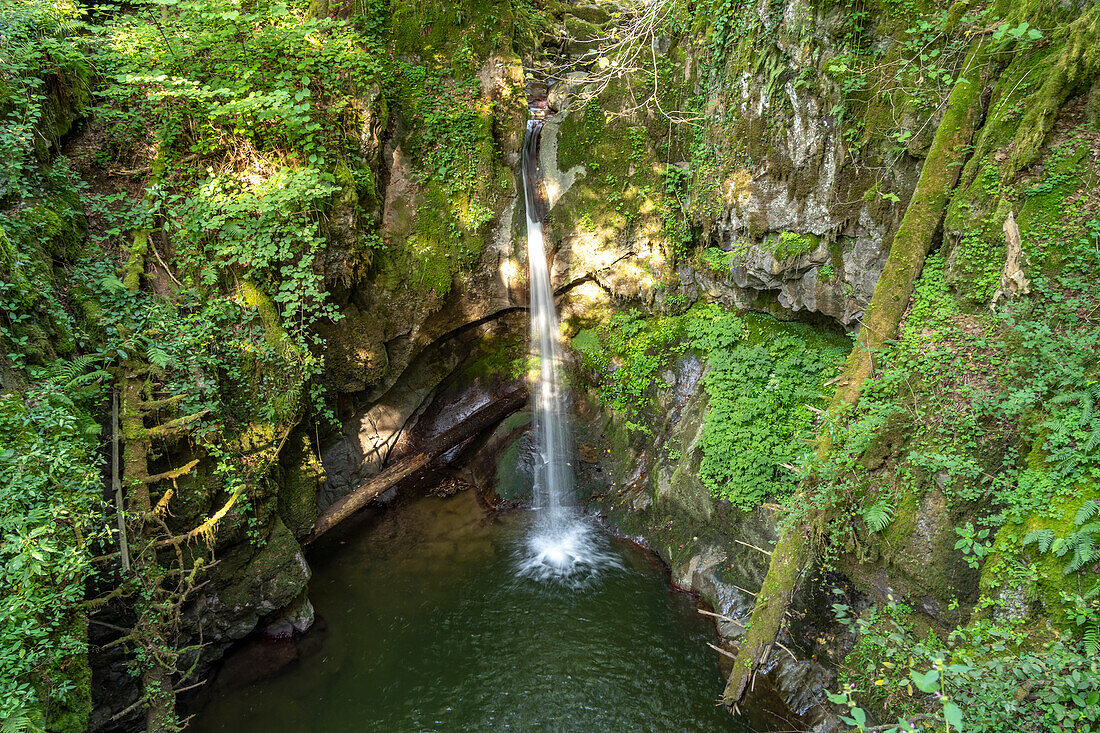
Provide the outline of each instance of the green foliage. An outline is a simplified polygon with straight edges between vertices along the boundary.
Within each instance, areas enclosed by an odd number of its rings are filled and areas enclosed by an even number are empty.
[[[750,511],[769,496],[780,495],[792,490],[800,477],[794,469],[807,460],[811,449],[804,442],[814,437],[814,414],[806,405],[820,409],[824,404],[824,384],[830,367],[847,353],[846,339],[834,340],[814,336],[810,328],[795,324],[783,324],[767,316],[747,316],[747,336],[734,343],[732,328],[721,341],[707,343],[713,348],[707,352],[709,368],[704,380],[709,402],[706,423],[700,441],[704,453],[698,476],[714,495],[728,500],[743,511]],[[700,319],[701,325],[711,319]]]
[[[864,510],[862,517],[870,532],[875,533],[883,531],[893,520],[895,513],[895,509],[893,503],[892,498],[885,498],[880,500]]]
[[[38,0],[20,0],[0,6],[0,25],[3,29],[4,49],[2,58],[3,75],[0,85],[0,157],[5,163],[0,169],[0,189],[5,195],[30,196],[41,194],[51,175],[50,167],[41,167],[48,156],[48,150],[68,128],[69,120],[64,118],[64,110],[51,99],[50,84],[59,85],[66,94],[73,107],[79,108],[88,96],[86,81],[90,71],[82,52],[83,40],[67,37],[75,28],[78,9],[75,5]]]
[[[257,151],[281,149],[294,151],[297,165],[317,164],[349,151],[352,143],[340,133],[339,121],[351,108],[350,95],[381,73],[376,40],[361,36],[345,24],[311,15],[307,3],[261,2],[246,8],[221,0],[142,0],[128,11],[108,15],[90,29],[108,37],[96,59],[102,73],[113,82],[99,92],[114,103],[102,110],[118,133],[130,128],[135,116],[155,114],[160,141],[200,155],[237,148],[245,143]]]
[[[1094,499],[1089,499],[1083,503],[1074,516],[1074,521],[1077,526],[1083,525],[1094,517],[1100,515],[1100,500]]]
[[[121,237],[133,225],[165,230],[172,241],[175,263],[186,286],[218,288],[230,271],[253,282],[276,304],[282,325],[303,350],[313,345],[310,329],[319,319],[333,317],[319,265],[326,230],[322,212],[331,208],[338,192],[350,191],[353,215],[360,186],[374,186],[360,161],[357,140],[342,131],[362,114],[358,97],[383,71],[379,39],[357,33],[349,24],[313,16],[305,3],[262,2],[245,8],[218,0],[151,0],[118,12],[105,9],[88,28],[104,41],[94,46],[94,60],[107,82],[99,91],[98,116],[108,124],[106,151],[123,158],[140,154],[148,141],[157,145],[157,168],[162,184],[147,193],[145,222],[125,222],[107,231]],[[347,258],[367,260],[375,240],[365,235]],[[218,162],[198,167],[190,161],[199,155]]]
[[[1024,627],[985,622],[954,630],[942,641],[930,632],[922,637],[909,620],[911,609],[893,604],[853,618],[847,605],[833,604],[839,621],[859,632],[857,647],[842,665],[840,692],[828,695],[830,700],[849,709],[846,723],[863,731],[869,718],[858,701],[876,698],[900,714],[895,725],[875,729],[897,733],[908,731],[965,731],[969,733],[997,733],[1008,730],[1036,733],[1051,731],[1096,731],[1100,725],[1100,660],[1081,645],[1069,644],[1057,639],[1042,641]]]
[[[86,652],[87,641],[81,627],[74,623],[73,606],[83,598],[85,582],[91,574],[90,551],[107,533],[103,517],[98,446],[99,427],[88,413],[101,397],[102,371],[86,371],[95,363],[91,358],[53,366],[54,377],[24,394],[8,393],[0,396],[0,504],[5,508],[0,517],[0,615],[5,621],[0,627],[0,720],[17,720],[61,702],[80,703],[72,697],[79,694],[64,671]]]
[[[699,262],[704,268],[712,273],[721,277],[729,276],[731,268],[731,261],[732,253],[717,247],[708,247],[699,251]]]
[[[777,260],[788,260],[812,252],[820,245],[820,238],[810,233],[799,233],[783,231],[776,240],[769,240],[767,247]]]
[[[599,376],[601,400],[626,418],[628,429],[643,433],[659,385],[658,372],[690,348],[707,357],[708,367],[704,380],[709,405],[700,442],[703,454],[698,476],[712,493],[749,512],[765,499],[793,488],[797,478],[790,464],[804,463],[808,448],[801,441],[813,436],[814,415],[805,405],[822,406],[825,374],[848,350],[848,339],[823,337],[805,325],[781,323],[770,317],[754,315],[740,317],[715,304],[699,304],[680,316],[643,317],[639,310],[616,314],[599,330],[579,332],[572,345],[582,353],[585,366]]]
[[[1080,571],[1087,564],[1100,561],[1100,522],[1088,521],[1100,512],[1100,501],[1092,499],[1085,502],[1074,517],[1075,530],[1063,536],[1056,536],[1052,529],[1046,528],[1034,530],[1024,537],[1021,544],[1025,547],[1034,543],[1041,554],[1049,551],[1059,558],[1069,557],[1062,572],[1066,575]]]
[[[1044,155],[1041,165],[1005,182],[994,147],[971,163],[972,187],[956,196],[948,225],[959,238],[927,259],[898,336],[872,357],[875,373],[862,389],[858,406],[831,421],[829,435],[835,453],[813,473],[821,485],[809,491],[814,502],[841,519],[827,525],[833,547],[848,547],[844,518],[889,486],[900,490],[899,507],[914,505],[928,492],[942,493],[956,525],[944,528],[971,569],[982,568],[980,615],[1005,604],[1005,615],[1028,613],[1027,628],[977,622],[939,638],[921,640],[923,625],[863,627],[857,649],[875,647],[877,653],[849,659],[856,669],[846,678],[857,689],[842,691],[835,701],[854,708],[874,697],[876,710],[900,714],[897,730],[1097,730],[1100,695],[1092,665],[1100,637],[1100,588],[1092,574],[1098,559],[1095,487],[1100,476],[1095,413],[1100,327],[1092,313],[1100,305],[1094,279],[1100,263],[1093,189],[1099,171],[1084,154],[1081,133],[1069,129]],[[1030,291],[989,308],[1004,262],[1004,225],[1011,212],[1019,224]],[[894,542],[914,530],[897,521],[880,547],[889,564]],[[1011,36],[1027,37],[1026,27]]]
[[[640,310],[632,310],[614,314],[596,331],[582,331],[572,343],[583,354],[585,366],[598,376],[600,396],[607,406],[624,417],[628,431],[644,433],[652,432],[646,423],[652,407],[658,380],[658,371],[684,352],[688,344],[684,341],[684,318],[676,316],[661,316],[645,318]]]
[[[954,528],[959,538],[955,544],[954,548],[962,551],[966,558],[967,565],[975,569],[980,567],[983,558],[988,555],[992,547],[992,541],[989,541],[990,532],[988,528],[977,530],[970,521],[963,526]]]
[[[26,0],[0,6],[3,50],[0,54],[0,160],[0,253],[0,360],[11,364],[17,370],[73,353],[75,332],[72,316],[60,305],[53,282],[56,269],[78,257],[83,219],[78,200],[78,182],[65,160],[54,156],[59,140],[88,99],[87,77],[91,71],[82,53],[85,39],[65,37],[73,30],[78,7],[41,0]]]

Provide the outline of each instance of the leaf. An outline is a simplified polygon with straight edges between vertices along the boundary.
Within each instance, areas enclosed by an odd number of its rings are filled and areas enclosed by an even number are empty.
[[[870,532],[875,533],[880,532],[884,529],[892,522],[894,511],[889,498],[879,501],[864,511],[863,518]]]
[[[1089,499],[1077,511],[1074,518],[1075,524],[1079,527],[1094,517],[1100,514],[1100,500],[1094,499]]]
[[[914,683],[919,690],[926,693],[930,693],[934,692],[938,689],[939,671],[934,669],[926,673],[922,674],[913,670],[910,675]]]
[[[951,726],[961,731],[963,730],[963,715],[961,710],[954,702],[947,702],[944,706],[944,716],[947,723]]]
[[[1036,542],[1039,553],[1044,553],[1049,550],[1054,540],[1054,535],[1052,530],[1047,528],[1032,531],[1026,536],[1021,543],[1025,546]]]

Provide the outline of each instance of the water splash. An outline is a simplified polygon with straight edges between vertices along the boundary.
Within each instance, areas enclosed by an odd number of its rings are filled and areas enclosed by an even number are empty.
[[[574,587],[581,587],[599,577],[602,571],[613,568],[623,569],[620,556],[612,551],[605,536],[592,520],[576,508],[566,508],[564,513],[557,516],[553,524],[545,516],[538,516],[530,527],[517,559],[518,575],[541,581],[551,581]]]
[[[543,233],[543,207],[539,192],[538,149],[545,111],[545,88],[532,94],[531,117],[527,125],[522,158],[522,173],[526,206],[530,300],[530,344],[538,373],[534,391],[534,428],[535,432],[534,499],[535,516],[520,563],[520,574],[541,579],[584,577],[615,558],[602,550],[596,528],[574,505],[571,433],[568,420],[569,395],[564,385],[557,313],[550,278]]]

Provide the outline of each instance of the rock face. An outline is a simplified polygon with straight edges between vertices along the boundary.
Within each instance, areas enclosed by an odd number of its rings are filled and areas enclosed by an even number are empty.
[[[248,545],[238,546],[221,558],[221,569],[212,588],[204,592],[200,601],[192,606],[188,613],[197,627],[201,625],[205,641],[224,645],[243,638],[255,629],[260,619],[282,611],[287,612],[294,601],[302,595],[311,573],[300,546],[282,520],[277,518],[270,534],[259,548],[255,549]],[[298,613],[299,622],[305,621]]]
[[[824,317],[851,331],[857,328],[888,255],[891,240],[915,184],[929,137],[923,126],[905,116],[900,122],[913,128],[903,153],[882,140],[842,141],[835,118],[836,88],[823,70],[845,27],[839,9],[815,11],[799,0],[754,8],[766,25],[778,12],[793,31],[730,50],[719,70],[703,66],[690,37],[654,41],[683,74],[684,87],[707,95],[697,113],[708,154],[701,157],[697,143],[676,137],[686,127],[651,104],[640,103],[650,92],[625,77],[593,97],[579,73],[568,75],[550,90],[551,107],[559,111],[546,122],[540,161],[552,214],[546,233],[553,244],[555,281],[563,286],[584,278],[593,286],[578,293],[587,308],[629,301],[660,310],[700,296],[793,317]],[[564,34],[582,44],[586,33],[568,34],[588,10],[571,6],[563,11]],[[677,167],[689,181],[682,192],[662,196],[660,189],[676,190],[667,173]],[[689,239],[706,257],[685,256],[679,237]],[[669,222],[682,217],[684,230]],[[665,105],[684,104],[674,96]],[[717,84],[707,74],[725,79]]]
[[[699,440],[703,428],[707,397],[701,381],[706,368],[699,358],[689,354],[664,373],[653,414],[665,416],[650,437],[630,437],[618,418],[590,403],[581,406],[577,441],[595,446],[603,461],[594,465],[582,464],[581,486],[607,487],[595,501],[609,521],[631,535],[640,537],[670,565],[674,585],[700,595],[721,618],[715,620],[720,635],[735,643],[742,634],[768,567],[768,554],[777,537],[775,507],[764,506],[747,515],[714,498],[696,475],[702,455]],[[779,710],[765,698],[754,702],[777,713],[800,716],[807,729],[833,720],[823,705],[825,688],[835,677],[828,667],[811,659],[775,653],[767,680],[783,700]],[[796,649],[817,649],[809,625],[792,624],[785,644]],[[802,613],[817,614],[818,599],[806,596],[796,604]],[[682,446],[678,456],[663,449],[668,443]]]

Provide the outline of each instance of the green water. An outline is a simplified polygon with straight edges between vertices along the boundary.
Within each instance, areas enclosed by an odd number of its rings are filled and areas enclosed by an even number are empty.
[[[527,516],[523,512],[487,519],[470,491],[448,499],[425,497],[383,514],[343,544],[312,559],[315,572],[309,595],[328,625],[319,648],[273,678],[242,689],[221,691],[193,722],[191,730],[268,733],[376,731],[748,731],[716,703],[723,684],[714,652],[705,645],[714,639],[713,626],[697,613],[690,597],[670,591],[665,576],[643,552],[618,542],[607,548],[621,567],[607,567],[579,588],[521,577],[515,573]]]

